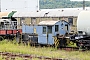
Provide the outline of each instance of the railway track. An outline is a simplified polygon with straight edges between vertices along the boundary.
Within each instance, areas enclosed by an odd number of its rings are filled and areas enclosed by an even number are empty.
[[[23,60],[33,60],[31,59],[36,58],[40,60],[69,60],[67,59],[57,58],[53,58],[40,56],[34,55],[24,54],[16,53],[18,54],[7,52],[0,52],[0,54],[2,57],[2,59],[11,60],[16,60],[16,57],[23,58]]]
[[[66,47],[64,48],[58,48],[61,50],[72,51],[78,51],[80,49],[76,47]]]

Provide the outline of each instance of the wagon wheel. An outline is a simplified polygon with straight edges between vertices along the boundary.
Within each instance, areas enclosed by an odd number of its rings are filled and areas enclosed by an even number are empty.
[[[0,41],[4,40],[4,39],[1,35],[0,37]]]

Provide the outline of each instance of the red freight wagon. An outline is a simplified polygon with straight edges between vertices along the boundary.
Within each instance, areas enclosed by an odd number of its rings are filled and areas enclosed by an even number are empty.
[[[20,33],[21,34],[22,34],[22,30],[20,29],[17,30],[17,29],[13,30],[0,30],[0,35],[12,34],[16,34],[18,30]]]
[[[8,32],[5,34],[12,34],[14,32],[11,30],[5,30]]]
[[[13,39],[15,36],[18,30],[19,31],[21,35],[22,34],[22,30],[21,29],[13,29],[13,30],[0,30],[0,36],[2,36],[2,37],[7,39],[7,36],[8,38]],[[12,36],[13,36],[13,37]],[[11,38],[12,37],[12,38]]]
[[[6,35],[6,30],[0,30],[0,35]]]
[[[8,37],[11,38],[11,39],[14,38],[18,30],[22,34],[22,29],[17,29],[17,20],[15,18],[12,17],[8,19],[5,18],[5,19],[0,19],[0,37],[4,37],[4,38],[6,37],[7,39]],[[12,36],[13,36],[13,37]],[[12,38],[11,38],[12,37]]]

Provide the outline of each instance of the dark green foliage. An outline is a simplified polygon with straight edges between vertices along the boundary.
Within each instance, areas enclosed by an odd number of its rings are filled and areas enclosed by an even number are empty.
[[[40,0],[40,9],[48,9],[61,8],[72,8],[83,7],[83,1],[80,2],[76,1],[64,0]],[[90,6],[90,2],[89,1],[87,2],[86,0],[85,5],[87,7],[89,7]]]

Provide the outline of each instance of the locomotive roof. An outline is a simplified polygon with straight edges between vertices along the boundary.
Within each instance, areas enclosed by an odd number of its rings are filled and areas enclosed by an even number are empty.
[[[51,26],[56,24],[56,23],[60,21],[65,21],[63,22],[69,23],[64,20],[56,20],[58,21],[52,20],[48,20],[50,21],[42,21],[37,25],[47,25],[45,26],[50,25]]]
[[[42,21],[37,25],[53,25],[57,22],[59,21]]]

